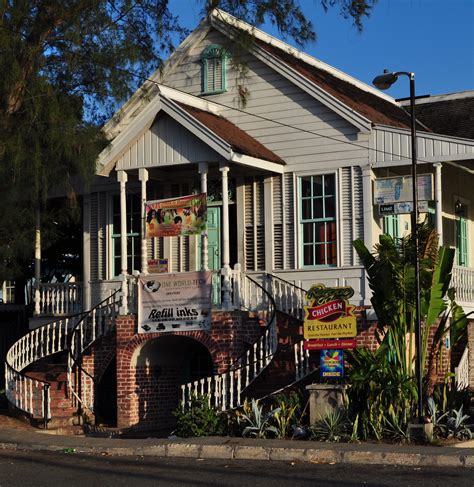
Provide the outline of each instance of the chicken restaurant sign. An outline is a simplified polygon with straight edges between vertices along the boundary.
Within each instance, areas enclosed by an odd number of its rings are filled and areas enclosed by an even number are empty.
[[[337,287],[327,288],[322,284],[316,284],[307,292],[307,297],[312,305],[304,307],[305,314],[304,321],[304,339],[325,339],[346,338],[355,337],[357,334],[356,318],[353,312],[355,307],[350,305],[347,301],[354,295],[354,290],[350,287]]]

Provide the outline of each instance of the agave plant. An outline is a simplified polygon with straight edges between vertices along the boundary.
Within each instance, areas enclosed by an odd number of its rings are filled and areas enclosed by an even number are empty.
[[[247,425],[243,430],[242,437],[267,438],[270,433],[273,436],[278,436],[278,429],[273,425],[271,423],[275,416],[280,410],[280,408],[276,408],[265,413],[262,405],[259,404],[258,400],[252,399],[250,406],[247,401],[244,402],[243,411],[238,415],[239,422]]]
[[[350,421],[348,420],[347,413],[344,408],[338,408],[331,411],[324,417],[314,423],[311,427],[312,439],[329,442],[337,442],[350,435]]]

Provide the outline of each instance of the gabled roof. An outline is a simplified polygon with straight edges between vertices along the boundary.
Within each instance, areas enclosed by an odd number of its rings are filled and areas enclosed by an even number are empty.
[[[165,87],[159,87],[160,93],[151,100],[145,108],[132,119],[126,129],[120,132],[99,156],[98,174],[107,176],[117,163],[117,169],[122,169],[120,162],[124,155],[133,145],[144,143],[146,132],[150,129],[159,113],[163,112],[172,118],[209,147],[225,160],[236,163],[279,173],[283,172],[284,161],[278,156],[255,139],[226,119],[211,112],[215,109],[214,104],[191,95]],[[157,161],[142,160],[136,167],[154,167]]]
[[[469,138],[474,139],[474,90],[427,97],[417,99],[415,108],[417,117],[436,132],[441,134],[464,138]],[[407,104],[410,102],[404,100],[401,104]]]

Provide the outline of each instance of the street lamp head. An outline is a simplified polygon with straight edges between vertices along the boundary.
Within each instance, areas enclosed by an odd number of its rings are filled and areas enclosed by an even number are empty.
[[[386,71],[388,70],[384,70],[384,74],[376,76],[373,80],[373,82],[372,82],[374,86],[381,90],[385,90],[389,88],[397,81],[399,73],[392,72],[390,73]]]

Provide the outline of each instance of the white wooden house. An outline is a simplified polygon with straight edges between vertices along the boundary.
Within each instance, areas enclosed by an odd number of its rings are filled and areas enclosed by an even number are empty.
[[[125,296],[133,295],[134,283],[130,276],[147,272],[148,259],[168,259],[169,272],[186,272],[208,267],[221,273],[223,294],[215,305],[227,310],[235,307],[236,273],[243,273],[261,281],[266,273],[307,290],[313,283],[354,287],[354,304],[370,305],[370,294],[365,275],[351,242],[360,237],[370,249],[378,240],[378,235],[385,230],[398,235],[409,231],[403,218],[382,218],[374,204],[373,190],[375,178],[410,174],[410,116],[404,102],[398,102],[374,88],[217,9],[202,22],[104,128],[111,142],[98,159],[97,175],[89,192],[82,197],[84,218],[83,273],[71,288],[44,284],[37,292],[36,316],[66,313],[78,306],[87,311],[120,286],[124,296],[121,302],[121,314],[136,311]],[[474,309],[474,238],[472,227],[471,189],[474,185],[474,136],[466,131],[449,132],[436,121],[443,116],[442,100],[435,97],[424,100],[432,106],[431,113],[421,107],[417,125],[418,173],[433,174],[434,194],[431,217],[443,243],[457,247],[458,259],[453,278],[461,303],[469,310]],[[208,192],[209,225],[207,236],[168,237],[144,239],[143,201],[187,195],[193,193]],[[243,51],[238,42],[242,32],[251,32],[256,40]],[[473,92],[451,97],[467,103],[474,98]]]

